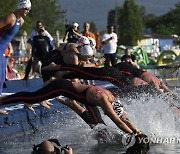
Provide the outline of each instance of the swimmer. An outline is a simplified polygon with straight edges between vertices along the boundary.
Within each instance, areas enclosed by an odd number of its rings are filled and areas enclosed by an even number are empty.
[[[163,83],[156,77],[154,75],[150,76],[148,72],[144,72],[143,70],[132,69],[131,70],[132,66],[131,64],[130,67],[126,64],[127,66],[125,71],[119,71],[116,69],[112,67],[93,68],[91,67],[84,68],[76,66],[69,65],[61,66],[55,65],[51,68],[54,70],[58,70],[67,71],[67,70],[72,71],[64,76],[63,74],[63,78],[71,79],[76,78],[84,79],[97,80],[108,81],[116,85],[125,95],[126,96],[130,95],[132,97],[136,96],[139,93],[146,93],[161,96],[161,94],[165,94],[167,93],[170,100],[171,99],[173,98],[176,103],[180,97],[175,94],[173,94],[169,88],[163,93],[160,88],[162,88],[163,87],[159,87],[159,89],[154,86],[153,85],[155,84],[149,84],[143,80],[137,77],[143,76],[143,71],[146,75],[145,79],[149,78],[149,81],[157,81],[157,85],[160,82],[162,86],[163,86],[165,90],[167,86]],[[169,104],[175,107],[175,108],[179,109],[173,102]],[[166,98],[161,97],[165,100]]]
[[[44,61],[43,66],[49,65],[52,62],[62,65],[63,64],[70,64],[77,65],[85,67],[90,66],[95,66],[95,64],[89,62],[89,58],[93,56],[94,52],[93,51],[93,47],[94,45],[90,43],[89,39],[86,37],[82,36],[78,41],[78,43],[68,43],[63,45],[59,48],[55,49],[47,54]],[[51,78],[62,77],[60,76],[66,72],[60,72],[54,71],[48,72],[42,71],[42,76],[44,83],[45,81],[44,85],[49,84],[47,83],[51,82]],[[50,108],[50,107],[52,104],[51,103],[47,101],[44,101],[40,103],[43,107]],[[93,112],[92,115],[97,113],[92,111],[94,110],[97,110],[96,107],[93,108],[86,106],[89,112],[91,111]],[[31,105],[29,104],[25,104],[25,107],[35,112]],[[103,58],[99,60],[102,63],[106,60]]]
[[[118,87],[118,88],[123,89],[125,90],[127,87],[129,90],[133,90],[133,87],[139,87],[139,89],[142,87],[150,87],[148,88],[150,89],[146,88],[146,90],[156,91],[152,86],[148,85],[148,83],[138,78],[135,78],[131,76],[123,74],[113,67],[106,67],[96,68],[90,67],[84,68],[76,66],[70,65],[65,65],[61,66],[57,65],[54,65],[53,68],[53,70],[71,71],[71,72],[62,76],[64,78],[70,79],[77,78],[84,79],[97,80],[108,81],[112,83]],[[132,88],[128,88],[128,87],[130,87]],[[54,64],[50,64],[52,65]]]
[[[78,41],[77,43],[69,43],[65,44],[49,53],[45,59],[45,63],[42,65],[45,66],[49,64],[49,63],[53,62],[60,65],[67,64],[77,65],[83,67],[87,67],[92,66],[90,67],[96,66],[95,63],[90,63],[90,58],[93,57],[94,53],[93,49],[95,48],[95,40],[93,41],[92,39],[82,36],[81,36]],[[91,128],[95,125],[99,123],[104,123],[98,108],[96,106],[92,107],[88,105],[85,105],[86,111],[82,106],[81,110],[80,107],[77,102],[73,101],[70,103],[74,105],[74,106],[73,110],[78,113],[85,122],[89,124]],[[67,72],[57,71],[53,71],[49,72],[45,71],[42,71],[42,76],[44,82],[45,82],[44,86],[50,82],[54,79],[57,78],[61,78],[62,75]],[[100,66],[105,60],[106,59],[102,58],[98,61]],[[29,105],[29,109],[33,109],[31,105]],[[44,100],[42,104],[47,104]],[[75,81],[79,82],[77,79]]]
[[[79,73],[71,73],[71,75],[64,75],[64,78],[74,78],[76,77],[86,79],[94,79],[107,80],[117,85],[118,84],[119,84],[118,88],[119,87],[132,84],[136,86],[142,85],[149,84],[155,88],[156,88],[156,90],[162,93],[162,89],[166,92],[171,92],[171,90],[159,79],[154,75],[151,73],[135,67],[127,63],[119,63],[114,66],[116,68],[111,67],[97,68],[92,68],[82,69],[75,66],[62,66],[54,64],[52,64],[48,67],[43,68],[41,69],[45,71],[52,70],[63,70],[61,71],[67,70],[77,72]],[[119,74],[118,72],[119,70]]]
[[[52,98],[62,95],[71,99],[73,99],[80,102],[84,104],[88,104],[90,106],[97,106],[101,107],[104,112],[117,126],[119,128],[126,133],[134,134],[136,135],[141,133],[141,131],[136,128],[127,117],[124,111],[123,112],[122,104],[113,96],[111,92],[104,88],[97,86],[86,85],[82,85],[82,84],[62,79],[57,79],[52,81],[52,82],[38,90],[33,92],[19,92],[11,95],[5,96],[0,99],[0,105],[6,104],[17,103],[17,102],[33,104],[36,103]]]
[[[21,27],[24,23],[25,22],[23,17],[26,17],[29,13],[31,9],[31,4],[30,0],[19,0],[17,6],[16,10],[13,12],[8,14],[4,17],[0,19],[0,96],[2,93],[3,89],[3,85],[5,81],[6,75],[5,76],[6,66],[6,62],[7,60],[5,55],[4,52],[7,49],[8,45],[12,40],[16,34],[17,34]],[[7,112],[1,109],[0,112],[2,114],[7,114]]]
[[[170,88],[168,87],[159,79],[153,74],[149,72],[143,70],[133,66],[133,65],[126,63],[121,62],[121,63],[116,64],[114,67],[122,73],[127,74],[128,76],[128,74],[133,77],[139,78],[145,81],[149,84],[153,86],[155,88],[160,92],[162,92],[162,90],[166,92],[171,92]]]

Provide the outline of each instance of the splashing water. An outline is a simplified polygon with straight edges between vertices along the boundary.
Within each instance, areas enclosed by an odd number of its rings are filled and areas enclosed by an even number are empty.
[[[39,131],[35,134],[31,133],[14,138],[9,139],[0,145],[0,153],[4,154],[13,153],[17,154],[24,153],[30,153],[32,150],[33,144],[38,144],[44,140],[51,138],[55,138],[59,139],[62,145],[71,145],[74,149],[75,153],[89,153],[97,154],[122,153],[126,150],[122,146],[121,142],[121,138],[123,133],[117,127],[107,116],[103,115],[103,118],[107,126],[99,125],[92,130],[79,116],[72,111],[68,110],[68,111],[64,113],[67,116],[59,116],[54,122],[38,128]],[[131,121],[144,133],[150,136],[165,137],[169,137],[180,136],[180,119],[179,121],[180,114],[177,112],[175,107],[170,107],[170,103],[171,104],[173,100],[170,95],[168,99],[164,99],[168,96],[165,94],[160,96],[162,97],[156,96],[142,95],[137,99],[130,99],[132,98],[122,100],[123,106],[124,104],[124,109]],[[167,150],[171,151],[176,150],[174,154],[180,151],[180,147],[176,144],[172,146],[169,144],[165,146],[163,145],[156,144],[152,145],[151,152],[154,153],[166,153]],[[173,91],[176,95],[180,96],[180,89],[176,89]],[[102,137],[105,133],[105,138]],[[176,101],[175,103],[180,106]],[[104,132],[98,132],[104,130]],[[167,153],[170,154],[170,152]]]
[[[136,124],[137,124],[138,128],[144,132],[145,134],[158,136],[161,137],[165,137],[180,136],[180,120],[179,118],[180,114],[177,112],[180,111],[177,107],[171,106],[172,102],[176,104],[179,106],[178,102],[173,102],[173,98],[170,96],[167,97],[167,94],[161,94],[161,96],[149,96],[145,95],[145,97],[141,96],[140,98],[132,100],[131,101],[130,103],[124,103],[124,107],[128,115],[132,121]],[[176,95],[180,95],[177,92]]]

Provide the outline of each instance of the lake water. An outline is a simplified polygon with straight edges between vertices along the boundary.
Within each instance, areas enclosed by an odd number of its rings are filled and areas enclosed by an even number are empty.
[[[121,132],[111,121],[107,116],[102,116],[107,124],[107,134],[108,138],[106,142],[97,137],[97,132],[102,126],[98,126],[96,129],[92,130],[80,119],[80,117],[73,112],[69,110],[62,113],[67,116],[56,115],[55,117],[52,117],[53,122],[50,123],[38,128],[37,127],[38,131],[34,133],[33,131],[28,132],[24,132],[21,134],[16,134],[5,141],[1,141],[0,148],[0,154],[26,154],[31,153],[33,144],[38,144],[44,140],[51,138],[57,138],[62,145],[68,145],[72,146],[75,154],[123,154],[125,151],[125,147],[123,147],[122,143],[114,137],[116,134],[120,134]],[[169,107],[169,104],[174,100],[166,100],[165,96],[159,97],[152,97],[145,95],[147,96],[141,96],[137,99],[125,99],[121,101],[124,102],[124,108],[127,113],[129,117],[135,124],[141,130],[157,143],[152,142],[150,152],[152,154],[176,154],[180,153],[180,111],[178,114],[175,107]],[[179,88],[172,90],[176,95],[180,96],[180,89]]]

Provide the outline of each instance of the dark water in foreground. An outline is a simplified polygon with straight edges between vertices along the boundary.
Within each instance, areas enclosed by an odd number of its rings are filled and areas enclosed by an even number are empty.
[[[98,142],[99,138],[97,140],[97,130],[101,128],[101,126],[94,130],[89,129],[89,128],[74,112],[68,111],[64,113],[67,116],[62,116],[53,117],[54,122],[40,127],[36,133],[31,132],[27,132],[22,134],[15,134],[18,136],[13,136],[5,141],[1,141],[0,148],[0,154],[29,154],[32,150],[33,144],[38,144],[44,140],[51,138],[58,138],[62,145],[68,144],[72,146],[74,150],[74,154],[123,154],[125,151],[125,149],[120,141],[118,141],[114,138],[114,134],[119,134],[121,133],[117,127],[112,123],[108,117],[104,116],[103,117],[108,126],[107,128],[108,132],[108,138],[107,143]],[[161,138],[163,141],[163,143],[152,143],[150,151],[151,154],[176,154],[180,153],[180,113],[177,113],[175,108],[169,108],[169,101],[156,97],[154,98],[146,96],[141,97],[136,100],[122,100],[130,103],[124,104],[124,108],[130,118],[136,125],[140,129],[146,134],[155,138]],[[175,89],[174,92],[180,97],[180,89]],[[179,141],[170,143],[170,138],[174,138]]]

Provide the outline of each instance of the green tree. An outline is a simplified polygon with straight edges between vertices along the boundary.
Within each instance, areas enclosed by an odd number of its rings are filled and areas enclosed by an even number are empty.
[[[0,0],[0,18],[1,18],[8,14],[9,13],[14,11],[17,5],[17,1],[13,0],[7,0],[9,1],[5,0]]]
[[[64,26],[65,22],[64,20],[66,11],[61,8],[58,4],[59,0],[50,0],[46,1],[42,0],[32,0],[32,9],[27,17],[25,17],[25,23],[18,34],[18,35],[22,35],[22,33],[26,30],[28,34],[28,36],[36,24],[37,19],[38,20],[41,20],[45,26],[46,29],[53,35],[57,34],[56,33],[56,30],[59,30],[60,32],[61,33],[65,31],[65,27]],[[14,11],[16,8],[18,0],[0,0],[0,17],[3,17],[9,13]]]
[[[142,16],[140,13],[143,11],[140,11],[140,7],[139,6],[135,4],[135,0],[125,0],[123,7],[123,10],[122,10],[120,15],[119,16],[118,22],[119,28],[119,43],[125,45],[129,46],[133,46],[137,45],[137,41],[141,39],[143,35],[143,23]]]
[[[180,3],[177,3],[175,6],[175,8],[170,10],[170,11],[163,15],[159,16],[159,17],[152,14],[146,16],[145,25],[147,28],[151,28],[153,32],[153,33],[169,35],[174,34],[180,35],[180,7]]]
[[[110,10],[108,14],[108,22],[107,20],[108,25],[113,25],[115,28],[116,33],[118,34],[118,28],[120,23],[118,23],[119,16],[121,15],[122,11],[122,7],[118,6],[116,6],[114,10]]]
[[[63,31],[64,31],[65,20],[64,19],[66,11],[61,8],[58,4],[58,0],[47,0],[49,1],[41,0],[33,0],[32,3],[32,10],[30,14],[30,18],[33,19],[32,24],[33,27],[36,23],[36,21],[41,20],[45,26],[45,27],[51,34],[55,35],[57,29],[58,31],[59,29],[60,33]]]
[[[90,23],[90,31],[95,34],[97,33],[97,30],[96,25],[92,20]]]

